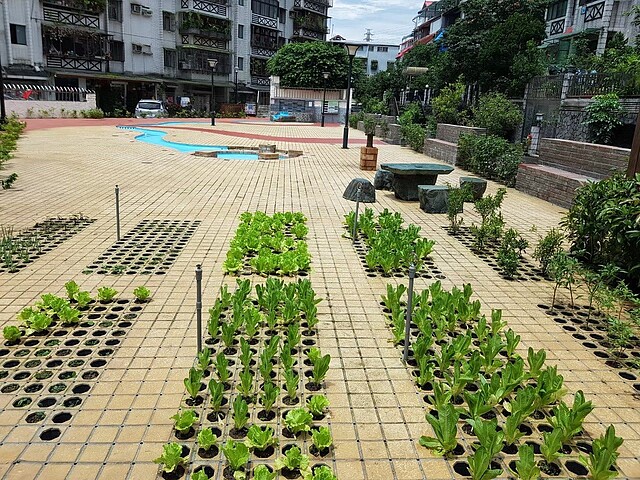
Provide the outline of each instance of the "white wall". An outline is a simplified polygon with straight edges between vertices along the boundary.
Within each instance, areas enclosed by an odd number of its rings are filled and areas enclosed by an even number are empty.
[[[71,117],[70,112],[74,111],[78,112],[91,109],[96,108],[96,102],[95,95],[89,94],[86,102],[41,101],[11,100],[5,100],[5,105],[8,115],[17,114],[20,118],[63,117]],[[43,110],[48,114],[42,115]],[[60,112],[63,108],[65,113]]]

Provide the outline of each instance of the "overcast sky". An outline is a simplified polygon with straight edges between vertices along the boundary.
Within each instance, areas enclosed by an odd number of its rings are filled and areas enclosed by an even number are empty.
[[[372,34],[372,41],[381,43],[400,44],[402,37],[411,33],[413,26],[412,20],[423,5],[424,0],[333,0],[333,8],[328,9],[332,26],[331,36],[340,35],[351,41],[361,41],[365,39],[366,29],[370,29]]]

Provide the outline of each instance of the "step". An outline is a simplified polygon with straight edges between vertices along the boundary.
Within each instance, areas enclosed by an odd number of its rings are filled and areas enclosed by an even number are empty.
[[[447,163],[451,165],[456,165],[457,153],[458,148],[456,144],[442,140],[431,138],[426,138],[425,140],[423,152],[424,154],[433,158]]]
[[[516,179],[516,189],[523,192],[564,208],[570,208],[575,197],[575,192],[577,188],[589,182],[598,181],[595,178],[546,165],[528,164],[522,163],[519,167]]]

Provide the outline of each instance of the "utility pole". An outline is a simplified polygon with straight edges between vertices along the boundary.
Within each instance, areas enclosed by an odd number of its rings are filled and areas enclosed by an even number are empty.
[[[363,39],[367,42],[371,42],[372,40],[373,34],[371,33],[371,29],[366,29],[365,38]]]

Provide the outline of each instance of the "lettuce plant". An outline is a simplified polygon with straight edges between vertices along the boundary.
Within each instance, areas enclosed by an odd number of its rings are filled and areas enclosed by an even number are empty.
[[[57,313],[58,317],[63,323],[68,325],[73,324],[77,324],[80,319],[80,311],[76,309],[69,306],[65,306]]]
[[[591,401],[586,401],[583,392],[579,389],[574,398],[574,402],[571,409],[563,402],[558,405],[554,410],[554,416],[550,418],[550,423],[561,432],[561,442],[565,443],[582,431],[582,424],[586,416],[594,409]]]
[[[224,344],[226,348],[232,347],[235,339],[236,327],[232,321],[228,323],[222,324],[222,332],[221,337]]]
[[[78,285],[75,281],[72,280],[65,283],[65,287],[68,299],[72,301],[76,300],[77,295],[80,291],[80,289]]]
[[[507,355],[509,358],[513,358],[516,349],[521,340],[521,336],[516,334],[511,328],[505,332],[506,346]]]
[[[326,375],[328,371],[331,359],[330,354],[322,355],[318,353],[318,357],[314,360],[312,359],[313,364],[312,373],[312,377],[315,384],[319,385],[323,382]]]
[[[329,467],[325,465],[321,465],[313,468],[313,474],[310,478],[310,480],[337,480],[337,477],[333,473]]]
[[[117,292],[116,290],[110,287],[102,287],[98,288],[98,299],[103,302],[111,302],[114,298],[116,296]]]
[[[28,336],[29,335],[34,332],[38,332],[46,330],[52,324],[52,320],[49,316],[44,313],[35,313],[29,317],[26,323],[27,328],[26,332]]]
[[[222,448],[223,453],[226,459],[230,469],[234,472],[234,478],[237,480],[242,480],[246,478],[246,473],[241,471],[248,463],[250,454],[247,446],[242,442],[237,442],[229,439]]]
[[[552,432],[543,432],[543,442],[540,448],[542,454],[547,463],[552,463],[563,455],[560,451],[562,447],[562,433],[559,429],[555,428]]]
[[[537,352],[534,351],[532,347],[528,347],[527,361],[529,368],[529,378],[533,378],[537,379],[541,372],[545,362],[546,358],[546,352],[543,348]]]
[[[134,295],[139,302],[145,302],[149,299],[151,295],[151,291],[147,288],[144,286],[140,286],[136,288],[135,288],[133,292]]]
[[[472,419],[467,422],[472,425],[474,433],[478,439],[481,447],[485,448],[490,458],[494,457],[496,455],[502,450],[504,442],[504,433],[497,428],[497,419],[490,420]]]
[[[197,356],[198,364],[198,369],[203,372],[207,369],[211,362],[211,350],[205,346],[200,352],[199,351]]]
[[[580,461],[588,468],[591,480],[609,480],[618,476],[618,472],[614,469],[619,454],[618,451],[623,442],[623,438],[615,436],[615,427],[611,424],[607,429],[604,435],[594,440],[592,446],[592,452],[588,457],[580,456]]]
[[[265,380],[262,393],[260,399],[265,411],[271,412],[277,398],[279,394],[280,390],[273,382]]]
[[[280,359],[280,363],[285,371],[289,370],[293,367],[294,359],[291,353],[291,348],[289,342],[284,342],[282,345],[279,358]]]
[[[204,469],[202,469],[198,471],[193,473],[191,476],[191,480],[209,480],[209,478]]]
[[[253,480],[275,480],[276,476],[277,476],[277,472],[272,472],[268,469],[266,465],[261,464],[256,466],[253,472]]]
[[[289,411],[286,416],[284,420],[287,427],[294,435],[301,432],[310,430],[310,426],[313,420],[312,416],[306,409],[302,408],[298,408]]]
[[[254,377],[251,371],[247,368],[240,373],[240,382],[237,386],[238,390],[242,396],[246,397],[244,398],[250,397],[253,391],[253,387]]]
[[[171,417],[175,422],[174,426],[177,431],[181,432],[185,432],[192,428],[193,424],[199,419],[197,414],[194,410],[190,409],[177,413]]]
[[[258,329],[262,323],[262,316],[258,310],[252,306],[245,310],[244,315],[245,332],[249,338],[253,338],[257,333]]]
[[[269,356],[268,358],[268,353],[266,350],[261,353],[260,360],[259,371],[263,381],[271,381],[271,373],[273,370],[273,365]]]
[[[223,382],[217,382],[213,379],[211,379],[208,384],[208,388],[210,395],[211,409],[215,412],[219,412],[221,408],[223,400],[224,386]]]
[[[312,415],[315,417],[319,417],[323,415],[325,410],[329,405],[328,399],[323,395],[312,395],[307,401],[307,407]]]
[[[426,415],[427,420],[431,425],[434,430],[436,437],[421,436],[419,444],[432,450],[439,455],[446,455],[457,447],[457,423],[459,416],[452,403],[447,403],[446,405],[438,409],[438,419],[430,414]]]
[[[303,477],[306,478],[311,474],[308,456],[301,453],[301,450],[296,446],[294,446],[288,450],[285,455],[277,459],[276,458],[275,467],[278,470],[284,469],[291,470],[299,470]]]
[[[193,400],[198,396],[199,391],[201,387],[201,382],[203,374],[202,371],[192,367],[189,371],[188,377],[183,380],[186,389]]]
[[[161,456],[153,460],[156,463],[161,465],[164,472],[170,473],[175,471],[177,467],[186,463],[188,457],[182,457],[182,447],[179,443],[172,442],[163,446],[163,452]]]
[[[325,451],[325,450],[330,448],[333,444],[331,433],[328,427],[322,427],[311,431],[313,444],[318,451],[319,452]]]
[[[5,326],[3,329],[3,336],[7,341],[12,342],[18,342],[22,335],[22,332],[18,327],[14,326]]]
[[[225,356],[221,351],[216,357],[216,363],[215,365],[219,380],[224,383],[228,381],[231,375],[231,373],[228,368],[228,361]]]
[[[199,447],[206,451],[217,445],[217,436],[212,432],[211,428],[206,427],[208,428],[204,428],[198,433],[197,440]]]
[[[272,427],[267,426],[261,427],[257,425],[252,425],[249,429],[247,435],[247,439],[245,443],[250,449],[254,449],[259,451],[263,451],[269,447],[278,443],[278,439],[274,435],[274,431]]]
[[[292,346],[299,345],[301,340],[300,328],[299,323],[292,323],[288,325],[287,334],[287,343]]]
[[[292,370],[288,370],[284,372],[285,387],[286,387],[288,397],[292,400],[296,398],[297,393],[299,385],[299,375]]]
[[[490,452],[484,447],[482,446],[476,450],[474,454],[468,457],[469,469],[473,480],[490,480],[497,477],[502,474],[502,469],[489,469],[492,456]]]
[[[251,361],[253,356],[253,352],[251,351],[251,347],[248,341],[242,337],[240,339],[240,352],[239,358],[242,365],[245,369],[250,367]]]
[[[532,446],[524,444],[518,448],[519,460],[515,461],[517,475],[520,480],[536,480],[540,478],[540,470],[536,464],[534,457],[534,451]]]
[[[248,405],[244,399],[240,396],[237,396],[232,405],[233,407],[233,418],[234,426],[235,430],[239,431],[243,429],[247,423],[249,418],[248,409]]]
[[[79,308],[83,308],[87,306],[92,300],[90,293],[86,291],[82,291],[77,293],[76,297],[76,301]]]

